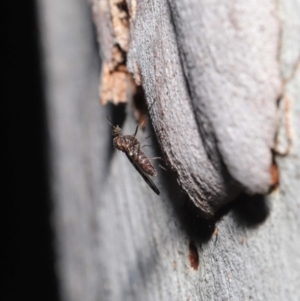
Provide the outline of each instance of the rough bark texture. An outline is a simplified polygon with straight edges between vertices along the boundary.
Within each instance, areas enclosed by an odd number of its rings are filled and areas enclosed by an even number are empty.
[[[128,12],[125,26],[121,26],[120,18],[116,18],[116,5],[125,2],[120,0],[111,5],[112,1],[104,0],[92,0],[92,5],[100,46],[103,53],[111,53],[110,57],[102,55],[104,75],[108,61],[113,59],[116,45],[127,53],[127,66],[139,83],[141,78],[147,101],[150,105],[152,118],[155,131],[159,130],[158,139],[170,168],[175,172],[178,183],[207,219],[212,217],[218,209],[235,197],[241,189],[253,194],[267,193],[272,183],[271,171],[272,159],[272,150],[277,124],[277,101],[280,95],[280,83],[278,57],[279,33],[279,18],[275,0],[253,1],[248,2],[227,0],[219,1],[170,1],[164,0],[151,3],[147,1],[128,1]],[[103,19],[102,6],[110,7],[111,18]],[[130,48],[124,46],[120,37],[127,36],[130,29]],[[110,25],[110,37],[103,34],[103,21]],[[103,88],[102,95],[107,89]]]
[[[211,160],[217,165],[223,160],[231,176],[237,181],[250,193],[267,193],[271,184],[270,167],[272,162],[271,153],[276,129],[277,113],[276,103],[280,95],[280,84],[278,58],[279,32],[278,12],[275,0],[252,0],[246,2],[242,0],[202,1],[170,1],[174,23],[185,72],[192,97],[193,107],[207,152],[211,154]]]
[[[41,38],[45,61],[45,90],[47,101],[51,147],[52,186],[54,206],[53,223],[56,234],[58,276],[60,280],[62,300],[109,300],[299,300],[300,275],[299,238],[300,136],[300,70],[299,66],[300,48],[300,0],[281,1],[271,17],[267,6],[264,11],[272,23],[272,16],[280,16],[282,33],[278,45],[281,70],[283,77],[282,117],[277,148],[283,151],[288,140],[293,139],[289,155],[276,158],[280,174],[280,186],[270,196],[253,199],[244,198],[217,224],[204,222],[180,190],[169,173],[161,171],[156,181],[161,193],[161,198],[155,195],[130,164],[124,154],[112,151],[111,126],[105,121],[108,109],[100,106],[97,98],[98,74],[98,53],[89,9],[84,0],[39,0]],[[220,178],[216,168],[207,157],[207,153],[198,131],[201,123],[200,100],[212,95],[199,89],[197,82],[187,89],[186,82],[194,80],[206,82],[205,73],[197,79],[192,73],[182,73],[179,50],[193,60],[194,72],[199,68],[198,51],[183,48],[194,44],[194,36],[179,37],[188,15],[192,22],[206,21],[205,16],[195,20],[194,12],[186,11],[179,1],[171,5],[176,15],[171,15],[169,6],[163,1],[153,2],[137,1],[137,10],[145,13],[142,20],[137,13],[135,26],[143,27],[147,35],[136,35],[129,57],[132,72],[136,58],[149,103],[157,100],[151,113],[155,129],[164,129],[158,137],[172,164],[177,166],[176,174],[200,186],[202,191],[212,191],[193,177],[193,173],[209,177],[216,187],[214,195],[225,195],[229,183]],[[213,130],[227,167],[231,173],[238,172],[238,167],[230,167],[230,153],[225,160],[226,147],[219,141],[224,133],[214,123]],[[265,76],[271,76],[272,82],[267,90],[259,93],[270,93],[269,97],[276,98],[276,76],[263,67],[262,83],[266,80]],[[132,134],[136,126],[129,110],[128,117],[123,125],[124,132]],[[211,31],[214,40],[213,28],[199,28],[199,34]],[[243,79],[239,70],[236,75],[237,87]],[[269,141],[262,130],[262,139],[269,148]],[[182,116],[193,116],[196,111],[196,118],[182,120]],[[223,93],[218,90],[221,83],[216,82],[215,93]],[[217,65],[220,56],[213,52]],[[254,99],[257,91],[250,91]],[[236,155],[242,159],[240,149]],[[258,72],[253,64],[253,73]],[[140,133],[141,140],[146,134]]]

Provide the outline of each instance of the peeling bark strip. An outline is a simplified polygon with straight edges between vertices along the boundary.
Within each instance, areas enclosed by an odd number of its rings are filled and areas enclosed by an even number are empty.
[[[155,131],[161,130],[158,140],[171,168],[176,173],[178,183],[195,205],[201,209],[204,217],[212,218],[219,209],[238,195],[243,190],[253,194],[267,193],[274,180],[274,168],[272,180],[272,150],[277,124],[277,110],[276,103],[280,93],[281,86],[278,67],[279,25],[275,0],[253,0],[246,2],[242,0],[223,0],[216,2],[206,0],[156,1],[141,0],[131,1],[93,0],[94,21],[97,27],[101,58],[103,62],[102,81],[102,102],[112,101],[116,103],[126,100],[126,79],[130,78],[129,83],[141,84],[141,77],[146,98],[152,109],[150,113]],[[128,70],[134,77],[128,76]]]
[[[98,39],[101,49],[102,68],[100,82],[100,89],[99,93],[101,102],[104,106],[108,102],[113,102],[114,104],[123,103],[127,101],[129,90],[133,95],[137,93],[137,87],[132,76],[128,71],[126,64],[127,57],[130,41],[130,19],[128,7],[125,0],[89,0],[92,7],[94,21],[97,29]],[[129,11],[133,12],[132,7]]]
[[[272,150],[277,124],[277,109],[276,104],[281,88],[278,63],[279,25],[275,0],[251,0],[250,2],[225,0],[214,2],[203,0],[159,1],[155,3],[155,10],[147,0],[139,0],[134,25],[131,29],[131,43],[127,64],[130,71],[134,72],[136,63],[139,67],[147,100],[151,103],[156,100],[151,113],[155,129],[165,129],[160,138],[161,146],[172,167],[177,173],[178,181],[180,185],[197,207],[201,209],[206,217],[210,217],[241,190],[245,190],[251,194],[268,192],[272,182]]]
[[[185,1],[170,1],[174,24],[186,77],[188,82],[192,98],[192,103],[198,124],[199,130],[203,137],[204,142],[216,161],[222,160],[232,177],[238,182],[250,193],[267,193],[271,184],[272,149],[274,145],[274,141],[277,125],[277,101],[281,93],[281,86],[278,61],[279,35],[280,35],[277,2],[273,0],[252,0],[246,2],[242,0],[233,1],[225,0],[214,2],[204,0],[200,1],[187,1],[190,5],[186,5]]]

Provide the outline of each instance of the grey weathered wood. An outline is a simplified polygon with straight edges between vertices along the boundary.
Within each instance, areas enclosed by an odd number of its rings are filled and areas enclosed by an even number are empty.
[[[141,77],[147,100],[151,107],[151,113],[155,130],[159,131],[159,142],[170,166],[174,171],[181,187],[207,218],[212,217],[218,209],[236,196],[241,189],[253,194],[268,192],[272,183],[271,169],[272,161],[272,151],[277,125],[277,102],[281,93],[281,85],[279,76],[278,51],[280,25],[275,0],[253,1],[247,2],[226,0],[215,2],[207,1],[158,1],[154,7],[147,1],[137,1],[136,10],[132,9],[134,1],[127,1],[130,13],[130,44],[127,65],[136,78]],[[117,44],[126,51],[119,41],[120,31],[112,30],[111,18],[105,17],[98,12],[107,11],[113,1],[104,1],[93,0],[94,21],[96,25],[102,53],[113,53],[113,44]],[[111,25],[104,36],[103,22]],[[103,61],[109,61],[108,55],[101,55]]]
[[[88,7],[84,1],[38,0],[42,47],[45,60],[44,69],[51,148],[52,186],[54,210],[53,223],[56,235],[57,265],[61,288],[62,300],[225,300],[299,300],[300,272],[299,205],[300,171],[300,100],[299,38],[300,34],[300,1],[282,1],[277,8],[281,19],[282,34],[279,46],[281,71],[285,80],[283,95],[290,100],[290,122],[293,143],[289,156],[276,158],[280,173],[280,188],[264,199],[249,202],[241,201],[240,207],[230,212],[217,224],[218,232],[211,236],[215,224],[207,224],[192,213],[196,211],[186,200],[167,173],[161,171],[156,182],[161,192],[161,197],[156,196],[143,181],[122,153],[112,151],[111,144],[110,127],[105,119],[109,109],[100,107],[97,96],[98,84],[98,56]],[[169,101],[176,92],[168,89],[156,92],[152,86],[155,81],[169,80],[179,87],[177,93],[184,93],[177,110],[185,110],[186,114],[192,114],[193,110],[186,91],[180,89],[183,76],[177,68],[178,48],[164,48],[170,41],[158,40],[156,52],[146,47],[149,42],[145,36],[136,37],[135,43],[145,44],[145,50],[160,57],[162,51],[169,53],[169,60],[164,63],[165,68],[146,78],[143,74],[148,67],[140,68],[147,95],[159,93],[152,114],[155,119],[161,107],[168,116],[173,116],[173,133],[171,127],[166,133],[174,136],[181,126],[197,133],[196,121],[185,121],[186,125],[171,112],[177,107]],[[170,16],[166,6],[164,11],[159,10],[160,3],[151,3],[151,12],[156,11],[160,21],[161,31],[169,29]],[[129,109],[123,132],[130,133],[134,132],[135,124]],[[278,148],[284,148],[287,137],[284,126],[281,127]],[[174,152],[190,152],[177,143],[169,147]],[[206,166],[195,166],[190,162],[188,168],[200,169],[204,174]],[[153,36],[158,29],[154,26],[147,29]],[[197,269],[195,250],[194,245],[199,255],[199,265]],[[167,126],[155,121],[154,127]],[[142,1],[138,1],[138,5],[147,5]],[[141,132],[139,137],[147,136]]]
[[[182,57],[182,61],[192,97],[193,107],[206,148],[215,162],[223,161],[232,177],[237,181],[250,193],[267,193],[272,182],[270,168],[272,160],[271,149],[274,145],[274,140],[277,124],[277,102],[281,92],[281,85],[279,75],[278,52],[280,26],[276,0],[269,0],[233,1],[229,0],[215,1],[206,1],[189,0],[185,1],[171,1],[173,20]]]

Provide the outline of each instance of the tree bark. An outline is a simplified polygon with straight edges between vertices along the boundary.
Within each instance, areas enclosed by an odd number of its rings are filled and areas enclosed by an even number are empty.
[[[237,196],[243,190],[253,194],[263,194],[268,192],[273,184],[272,173],[272,151],[277,124],[277,103],[281,92],[280,73],[278,61],[278,52],[280,25],[275,0],[270,0],[245,2],[224,0],[218,3],[202,1],[158,1],[154,10],[148,1],[102,0],[91,0],[91,5],[101,50],[100,55],[103,63],[101,81],[101,98],[108,96],[108,100],[116,102],[114,95],[119,95],[119,101],[123,101],[124,89],[121,78],[125,75],[119,70],[125,68],[144,89],[155,131],[169,168],[173,170],[180,187],[200,210],[204,218],[211,218],[227,203]],[[108,95],[107,90],[115,92]]]
[[[110,60],[115,41],[100,46],[100,63],[89,6],[83,1],[38,0],[44,67],[45,87],[51,148],[50,163],[52,171],[53,224],[56,235],[57,261],[62,300],[265,300],[298,300],[300,283],[299,226],[300,149],[299,102],[300,88],[300,1],[296,0],[274,2],[265,0],[261,5],[253,1],[247,6],[236,6],[230,10],[225,2],[220,7],[202,1],[199,9],[195,1],[157,2],[137,1],[134,20],[130,26],[131,39],[126,62],[114,60],[115,76],[119,79],[129,70],[137,84],[142,83],[148,103],[153,105],[150,114],[159,144],[173,172],[161,170],[155,182],[161,192],[161,196],[155,195],[132,166],[124,154],[112,149],[111,127],[105,118],[109,114],[125,120],[122,126],[124,134],[133,134],[136,124],[132,116],[131,107],[127,107],[126,116],[121,109],[100,106],[98,100],[98,74]],[[276,102],[280,92],[282,95],[279,108],[280,120],[276,149],[282,153],[292,141],[288,154],[275,157],[280,177],[279,186],[270,195],[251,197],[244,195],[230,206],[230,211],[219,220],[214,219],[216,211],[242,190],[264,193],[270,185],[266,170],[271,163],[270,150],[276,128]],[[230,122],[230,117],[239,114],[237,99],[242,99],[244,104],[265,102],[264,110],[255,110],[248,116],[241,114],[234,120],[234,135],[229,137],[224,131]],[[101,44],[112,36],[111,27],[107,22],[102,35],[97,35]],[[217,76],[223,72],[230,85],[235,82],[236,94]],[[145,151],[151,158],[160,151],[153,136],[154,147]],[[210,55],[202,57],[203,41],[210,42]],[[240,29],[242,40],[249,39],[249,50],[235,39]],[[230,18],[231,25],[222,27],[227,10],[234,13]],[[248,125],[254,122],[254,132],[243,138],[250,128],[242,123],[244,116]],[[242,55],[233,67],[231,53]],[[211,63],[221,73],[210,75]],[[117,42],[126,49],[126,36]],[[226,73],[231,67],[238,68],[235,74]],[[230,37],[230,26],[236,27],[235,33]],[[140,131],[139,140],[148,135]],[[109,10],[102,20],[109,20]],[[265,38],[255,44],[260,34]],[[226,118],[220,123],[222,110]],[[251,66],[251,57],[256,59]]]

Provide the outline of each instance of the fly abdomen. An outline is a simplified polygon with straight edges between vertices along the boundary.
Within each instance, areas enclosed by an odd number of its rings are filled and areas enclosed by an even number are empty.
[[[157,173],[154,167],[148,157],[138,148],[136,148],[136,150],[132,157],[135,162],[141,167],[143,171],[152,176],[157,176]]]

